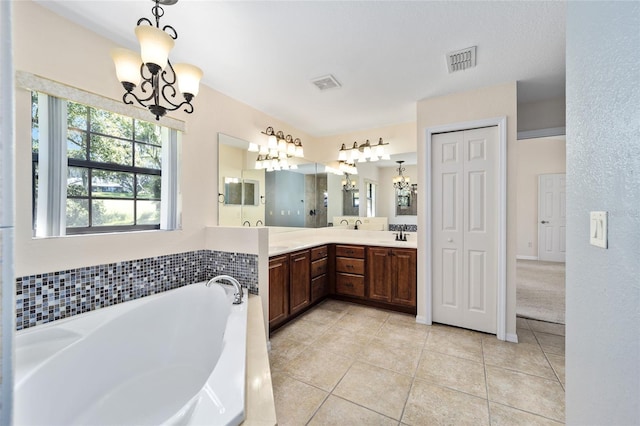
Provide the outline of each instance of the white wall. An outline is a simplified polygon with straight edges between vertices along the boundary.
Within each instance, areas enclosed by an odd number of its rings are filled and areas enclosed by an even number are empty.
[[[507,254],[506,282],[507,286],[506,334],[516,336],[516,313],[515,309],[516,283],[515,267],[516,263],[517,219],[516,213],[517,199],[517,137],[516,125],[517,121],[517,97],[516,82],[445,96],[420,100],[417,105],[418,153],[418,184],[425,181],[425,129],[432,127],[476,120],[506,116],[507,120]],[[428,243],[420,231],[418,237],[418,316],[426,316],[425,278],[427,273],[423,257]],[[422,196],[418,201],[418,213],[421,218],[419,228],[427,214]]]
[[[555,128],[564,128],[566,125],[565,113],[566,105],[566,101],[564,97],[559,98],[529,103],[518,103],[518,120],[517,127],[519,132]]]
[[[640,107],[640,63],[638,59],[640,44],[640,2],[567,2],[567,13],[567,217],[566,396],[566,420],[569,425],[640,425]],[[609,212],[608,250],[589,245],[589,211],[604,210]]]
[[[566,152],[564,138],[540,138],[538,139],[519,140],[516,166],[517,172],[517,191],[518,195],[517,212],[517,256],[530,258],[538,256],[538,178],[539,174],[556,173],[566,173]]]

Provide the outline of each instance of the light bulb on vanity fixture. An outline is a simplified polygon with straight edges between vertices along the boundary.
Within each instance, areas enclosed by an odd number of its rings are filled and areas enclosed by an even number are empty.
[[[201,68],[188,64],[180,64],[172,65],[168,57],[177,37],[177,32],[172,26],[166,25],[161,28],[159,22],[164,13],[163,9],[160,5],[174,5],[178,0],[153,0],[155,5],[152,9],[152,13],[155,19],[155,24],[147,18],[140,18],[135,29],[136,35],[140,44],[140,54],[124,48],[116,48],[111,50],[111,55],[115,65],[117,77],[126,91],[122,99],[125,104],[134,104],[134,100],[142,106],[147,108],[158,120],[169,111],[174,111],[181,108],[188,113],[192,113],[194,109],[191,102],[198,93],[200,80],[203,74]],[[182,93],[184,101],[175,104],[175,98],[178,92]],[[142,93],[140,97],[134,93],[134,89],[139,85]]]

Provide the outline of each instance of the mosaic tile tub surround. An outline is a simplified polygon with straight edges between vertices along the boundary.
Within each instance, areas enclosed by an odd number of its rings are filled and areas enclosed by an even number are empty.
[[[251,254],[222,252],[209,250],[194,251],[72,269],[16,278],[16,329],[20,330],[82,313],[155,294],[208,279],[223,274],[234,276],[251,293],[258,294],[258,256]]]

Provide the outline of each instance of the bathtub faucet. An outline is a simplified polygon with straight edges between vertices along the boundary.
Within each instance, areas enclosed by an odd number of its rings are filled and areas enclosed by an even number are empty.
[[[222,279],[231,282],[234,287],[236,292],[234,295],[234,299],[233,304],[241,304],[242,300],[243,292],[241,284],[234,278],[228,275],[219,275],[209,280],[206,284],[208,288],[212,283],[221,283]]]

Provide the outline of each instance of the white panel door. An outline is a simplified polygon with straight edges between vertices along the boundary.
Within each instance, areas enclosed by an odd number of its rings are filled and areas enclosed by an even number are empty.
[[[545,261],[565,262],[566,244],[565,236],[566,232],[566,205],[565,201],[566,185],[566,174],[544,174],[539,176],[538,189],[538,259]]]
[[[432,140],[432,254],[433,321],[496,334],[496,316],[498,245],[498,127],[490,127],[435,135]]]

